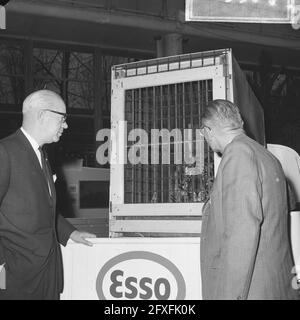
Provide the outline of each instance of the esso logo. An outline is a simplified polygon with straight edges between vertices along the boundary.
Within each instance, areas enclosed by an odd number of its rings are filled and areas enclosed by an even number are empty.
[[[131,251],[116,256],[108,261],[100,270],[96,282],[96,290],[100,300],[110,299],[130,299],[134,300],[138,299],[147,300],[151,299],[164,300],[170,299],[175,300],[181,300],[185,299],[186,293],[186,285],[183,277],[180,271],[171,261],[160,255],[151,252],[141,251]]]
[[[149,277],[143,277],[139,279],[138,277],[130,276],[126,277],[123,270],[117,270],[112,271],[110,278],[111,282],[110,293],[113,298],[120,299],[124,298],[131,299],[138,299],[136,298],[145,299],[150,299],[154,297],[159,300],[165,300],[169,299],[171,291],[171,287],[170,282],[167,278],[163,278],[153,279]],[[125,290],[122,289],[125,288]]]

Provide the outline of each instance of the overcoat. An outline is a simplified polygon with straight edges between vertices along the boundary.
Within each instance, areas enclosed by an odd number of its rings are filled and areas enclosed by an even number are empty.
[[[278,160],[264,147],[244,134],[239,134],[225,147],[209,199],[203,208],[203,216],[201,236],[201,267],[203,299],[298,299],[298,293],[292,286],[293,272],[293,262],[288,230],[288,214],[285,176]]]

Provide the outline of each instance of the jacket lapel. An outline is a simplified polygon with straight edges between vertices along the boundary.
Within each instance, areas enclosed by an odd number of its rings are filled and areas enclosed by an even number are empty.
[[[38,159],[36,154],[30,143],[26,137],[20,129],[16,132],[16,136],[22,144],[28,155],[33,165],[35,171],[43,182],[43,188],[48,198],[49,202],[52,202],[53,200],[50,195],[49,192],[49,188],[45,176]],[[55,188],[53,184],[54,190]]]
[[[49,180],[50,187],[49,185],[51,192],[51,197],[54,203],[56,203],[56,191],[54,183],[53,178],[51,167],[49,163],[47,155],[46,156],[46,162],[48,173],[49,171],[50,181]]]

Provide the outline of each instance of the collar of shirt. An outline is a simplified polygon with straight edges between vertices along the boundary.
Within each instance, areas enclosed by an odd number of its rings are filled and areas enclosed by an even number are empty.
[[[41,154],[39,150],[39,145],[34,138],[27,133],[24,129],[25,128],[21,127],[21,130],[30,143],[39,161],[41,168],[43,168],[42,163]],[[48,181],[48,185],[50,196],[51,194],[51,189]]]
[[[30,136],[31,135],[27,133],[23,127],[21,127],[21,130],[30,143],[36,154],[38,159],[41,166],[42,167],[41,159],[41,155],[39,150],[37,149],[39,149],[39,145],[34,138]]]

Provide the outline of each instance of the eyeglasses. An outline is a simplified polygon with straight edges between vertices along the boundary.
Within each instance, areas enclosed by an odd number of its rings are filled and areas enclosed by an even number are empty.
[[[205,125],[201,125],[199,129],[202,134],[203,134],[204,130],[204,128],[208,128],[210,132],[212,130],[209,126]]]
[[[56,111],[49,109],[43,109],[43,110],[58,114],[62,116],[62,122],[63,124],[66,120],[68,116],[68,114],[66,113],[64,113]]]

